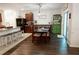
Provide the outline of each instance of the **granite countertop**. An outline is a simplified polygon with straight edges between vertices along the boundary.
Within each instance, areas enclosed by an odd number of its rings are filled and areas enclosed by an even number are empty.
[[[20,31],[20,27],[16,27],[18,28],[14,28],[6,29],[7,28],[0,29],[0,36],[9,34],[10,33],[11,33],[15,32]]]

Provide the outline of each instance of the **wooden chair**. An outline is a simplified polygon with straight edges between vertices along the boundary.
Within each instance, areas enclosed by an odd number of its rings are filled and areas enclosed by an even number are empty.
[[[42,37],[44,41],[48,42],[50,40],[51,32],[51,26],[47,25],[49,26],[45,26],[44,28],[49,29],[48,32],[43,34]]]
[[[40,40],[40,35],[42,34],[35,32],[38,28],[38,26],[34,25],[33,24],[33,28],[32,37],[32,42],[35,42]]]

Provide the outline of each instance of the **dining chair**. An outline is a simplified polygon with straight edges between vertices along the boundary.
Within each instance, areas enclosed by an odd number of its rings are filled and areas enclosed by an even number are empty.
[[[43,34],[42,35],[42,39],[47,42],[50,40],[51,32],[51,26],[48,25],[44,27],[44,29],[48,29],[48,32]]]
[[[33,25],[32,37],[32,42],[36,42],[40,40],[40,36],[41,34],[36,32],[37,29],[38,31],[38,27],[39,26]]]

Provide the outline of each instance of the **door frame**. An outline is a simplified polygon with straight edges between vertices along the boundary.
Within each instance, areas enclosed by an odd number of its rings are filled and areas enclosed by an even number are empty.
[[[68,32],[67,34],[68,29],[67,25],[69,17],[69,13],[68,7],[67,9],[63,11],[63,15],[61,16],[63,16],[62,21],[62,30],[61,28],[62,32],[62,36],[64,37],[64,25],[65,13],[67,13],[68,11],[67,17],[68,15],[68,18],[66,24],[66,37],[65,37],[67,40]]]

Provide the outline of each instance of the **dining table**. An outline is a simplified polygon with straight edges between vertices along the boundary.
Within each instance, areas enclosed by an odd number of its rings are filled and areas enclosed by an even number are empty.
[[[33,31],[35,32],[33,33],[39,33],[40,35],[40,41],[42,38],[44,33],[45,35],[46,40],[47,39],[47,35],[49,31],[49,29],[41,28]]]

